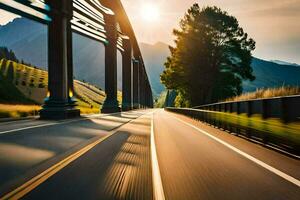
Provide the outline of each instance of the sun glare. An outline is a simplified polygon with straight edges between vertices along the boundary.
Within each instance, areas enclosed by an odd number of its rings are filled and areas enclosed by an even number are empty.
[[[158,20],[159,16],[160,16],[159,9],[157,6],[151,4],[147,4],[143,6],[142,5],[141,14],[142,18],[147,21],[149,22],[153,22],[157,20]]]

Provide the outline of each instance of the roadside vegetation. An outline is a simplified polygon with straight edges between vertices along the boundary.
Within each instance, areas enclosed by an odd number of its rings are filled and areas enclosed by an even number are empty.
[[[38,114],[38,112],[41,108],[41,106],[37,105],[16,105],[0,104],[0,118],[16,118],[32,116],[37,116]]]
[[[154,107],[157,108],[164,108],[165,104],[167,99],[166,100],[167,92],[168,91],[163,91],[160,95],[160,96],[155,99],[155,102]]]
[[[245,93],[239,96],[234,97],[226,99],[226,101],[240,101],[249,100],[260,99],[278,97],[296,95],[300,95],[300,87],[284,86],[277,88],[269,88],[257,89],[257,91],[253,92]]]

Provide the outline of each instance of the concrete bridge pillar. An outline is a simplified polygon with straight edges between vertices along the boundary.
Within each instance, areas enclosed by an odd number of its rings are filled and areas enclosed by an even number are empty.
[[[139,94],[139,100],[140,108],[144,108],[145,104],[144,99],[145,101],[145,74],[144,69],[145,68],[141,67],[139,73],[139,75],[140,79],[139,77],[140,83],[139,92],[140,96]]]
[[[126,111],[131,110],[133,105],[132,104],[132,48],[131,43],[129,38],[123,38],[123,45],[124,51],[122,57],[122,103],[122,111]]]
[[[111,113],[120,112],[119,103],[117,99],[117,40],[118,36],[117,27],[117,23],[115,15],[111,15],[107,14],[105,16],[106,29],[106,33],[108,42],[105,47],[105,86],[106,98],[101,111],[103,113]]]
[[[40,112],[40,117],[43,119],[62,119],[80,116],[80,111],[75,108],[75,102],[73,102],[70,96],[70,90],[73,90],[73,81],[72,50],[72,40],[71,25],[70,21],[72,17],[72,1],[66,0],[50,0],[46,2],[51,6],[51,11],[50,15],[52,20],[48,27],[48,89],[49,93],[42,110]]]
[[[140,93],[139,89],[140,85],[139,78],[139,74],[140,64],[139,60],[133,60],[133,105],[134,109],[138,109],[140,108],[139,101],[139,91]]]
[[[149,86],[147,83],[146,88],[145,92],[146,90],[145,98],[145,102],[146,108],[149,108],[150,106],[150,95]]]

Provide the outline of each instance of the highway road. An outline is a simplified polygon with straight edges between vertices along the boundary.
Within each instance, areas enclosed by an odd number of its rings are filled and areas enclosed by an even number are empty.
[[[153,110],[135,111],[116,115],[92,116],[88,118],[58,122],[34,121],[0,124],[0,199],[53,199],[131,199],[135,200],[152,199],[190,200],[209,199],[268,199],[272,200],[299,199],[300,195],[300,160],[282,154],[224,131],[180,115],[166,112],[160,109]]]

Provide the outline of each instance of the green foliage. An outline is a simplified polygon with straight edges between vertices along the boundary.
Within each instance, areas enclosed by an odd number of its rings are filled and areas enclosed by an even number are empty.
[[[175,89],[179,96],[176,100],[177,106],[194,106],[209,103],[237,95],[242,94],[242,80],[254,80],[255,78],[252,74],[251,62],[252,58],[251,51],[255,50],[255,43],[253,39],[248,38],[248,34],[243,31],[236,18],[216,7],[206,7],[201,10],[198,4],[194,4],[188,11],[184,18],[180,22],[180,29],[173,32],[175,36],[175,47],[170,47],[171,56],[167,58],[165,65],[166,68],[161,76],[162,83],[169,89]]]
[[[8,50],[8,48],[6,47],[0,47],[0,60],[4,58],[5,59],[13,61],[18,62],[18,61],[17,57],[16,57],[14,52],[12,50]]]
[[[11,103],[11,104],[15,103],[19,103],[30,104],[34,102],[32,101],[23,95],[16,87],[13,83],[14,69],[12,62],[2,59],[0,62],[0,103]]]
[[[186,100],[182,94],[183,93],[180,93],[176,96],[175,101],[175,107],[180,107],[178,108],[183,107],[190,107],[189,101]]]

